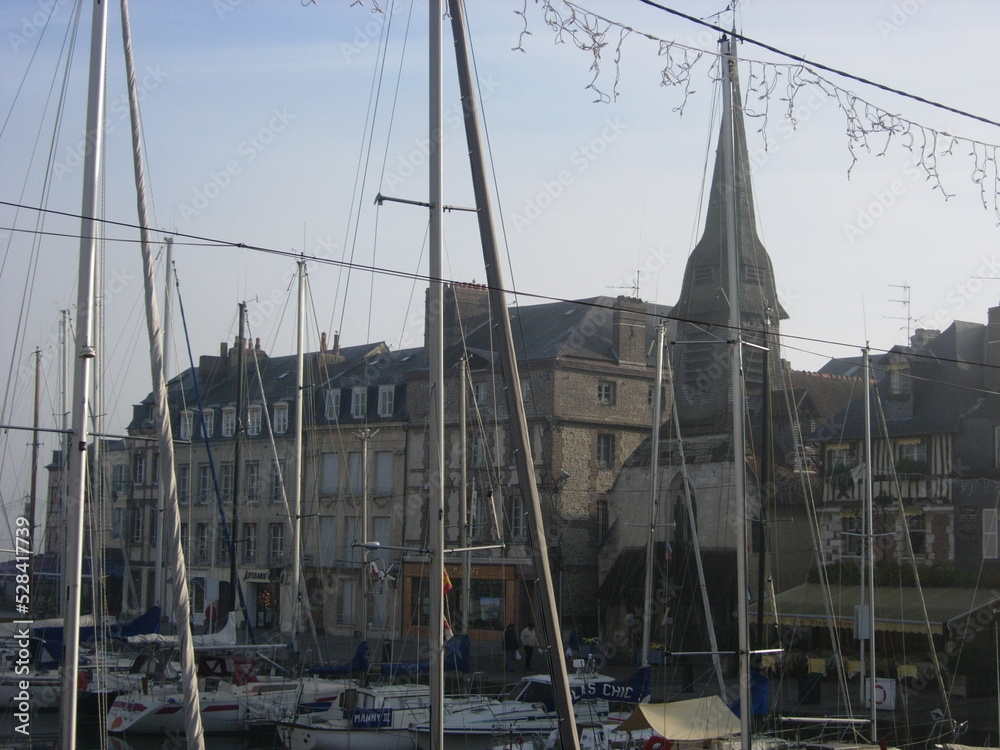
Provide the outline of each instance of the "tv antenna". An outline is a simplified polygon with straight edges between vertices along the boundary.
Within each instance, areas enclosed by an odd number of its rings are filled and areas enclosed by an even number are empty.
[[[908,285],[888,285],[893,288],[898,288],[902,290],[903,299],[890,299],[889,302],[897,302],[903,304],[905,309],[905,316],[884,316],[885,318],[901,320],[905,320],[906,339],[904,344],[909,346],[911,338],[911,325],[914,321],[911,315],[911,297],[910,293],[911,287]]]
[[[609,289],[627,289],[632,290],[634,298],[639,299],[640,281],[640,271],[638,268],[635,272],[635,280],[628,284],[616,285],[605,287]]]

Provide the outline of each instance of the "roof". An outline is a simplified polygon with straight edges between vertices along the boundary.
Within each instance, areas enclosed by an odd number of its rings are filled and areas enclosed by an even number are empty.
[[[891,591],[880,590],[875,602],[876,630],[899,632],[927,633],[923,614],[925,605],[931,633],[945,635],[948,627],[956,628],[973,613],[981,609],[991,611],[994,604],[1000,602],[1000,595],[996,591],[972,589],[900,587]],[[772,606],[766,607],[765,618],[773,624],[775,610],[780,624],[810,627],[825,627],[828,623],[822,584],[806,583],[777,595]],[[830,585],[830,594],[833,619],[837,627],[852,627],[854,620],[854,608],[862,601],[860,585]]]

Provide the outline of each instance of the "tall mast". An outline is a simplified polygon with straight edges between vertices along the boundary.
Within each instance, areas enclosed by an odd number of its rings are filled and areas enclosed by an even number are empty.
[[[651,621],[653,605],[653,579],[654,567],[653,563],[658,515],[659,480],[660,427],[662,403],[664,323],[660,322],[657,326],[656,345],[656,368],[654,384],[651,442],[649,522],[646,547],[644,600],[643,613],[641,655],[641,667],[649,666],[649,654],[651,635]]]
[[[61,409],[60,426],[63,431],[60,440],[61,452],[59,477],[59,528],[61,529],[58,552],[59,558],[59,576],[58,583],[60,591],[65,590],[67,551],[67,504],[69,481],[69,453],[71,441],[70,427],[69,392],[69,310],[64,308],[61,312],[60,329],[60,397]],[[58,616],[65,617],[64,599],[58,598]]]
[[[130,27],[127,0],[121,0],[121,18],[127,77],[138,215],[140,230],[147,329],[150,346],[151,379],[153,387],[159,455],[161,459],[160,498],[165,508],[158,524],[161,542],[165,533],[172,551],[174,589],[182,679],[186,745],[199,750],[205,747],[199,707],[200,700],[190,623],[190,604],[187,583],[187,573],[180,533],[181,521],[178,503],[174,462],[172,428],[170,419],[165,360],[165,332],[161,329],[154,287],[155,276],[149,235],[137,92],[132,54]],[[161,576],[160,561],[157,559],[157,577]],[[163,595],[158,585],[157,596]]]
[[[861,591],[864,611],[866,615],[865,623],[868,631],[870,671],[866,698],[869,704],[871,742],[876,743],[877,737],[876,684],[874,593],[874,539],[872,497],[872,465],[871,410],[870,406],[871,392],[870,350],[867,345],[863,350],[864,410],[864,542],[863,570]],[[867,586],[867,599],[864,597]]]
[[[172,250],[173,238],[168,236],[165,240],[166,246],[164,272],[164,306],[162,326],[163,376],[169,384],[169,362],[170,344],[169,333],[172,295],[171,288]],[[165,608],[166,600],[165,591],[164,546],[164,526],[166,502],[165,484],[161,482],[158,495],[158,517],[160,521],[157,525],[155,581],[155,602]],[[161,467],[161,472],[167,468]]]
[[[460,397],[459,401],[460,411],[460,443],[461,447],[460,464],[460,532],[459,547],[464,550],[461,554],[462,566],[461,609],[463,618],[462,633],[469,634],[470,619],[469,615],[471,596],[471,550],[469,550],[469,502],[467,468],[467,359],[464,355],[459,362],[460,372],[459,385]]]
[[[731,54],[729,37],[723,37],[721,44],[723,79],[723,109],[722,144],[728,199],[726,203],[728,260],[729,330],[732,337],[730,366],[733,443],[734,514],[737,527],[736,540],[739,682],[741,740],[744,748],[750,748],[750,719],[751,709],[749,675],[749,656],[747,582],[747,547],[745,455],[744,436],[744,401],[742,371],[742,343],[737,220],[735,178],[735,153],[732,92],[732,71],[735,61]]]
[[[559,717],[559,735],[563,750],[576,750],[579,745],[552,579],[540,500],[537,485],[509,314],[506,306],[504,277],[498,251],[486,174],[486,168],[465,29],[463,0],[449,0],[465,126],[480,234],[486,270],[492,319],[499,329],[497,340],[503,375],[507,388],[511,435],[518,486],[524,500],[538,580],[537,594],[542,615],[543,637],[548,646],[554,704]]]
[[[430,284],[427,320],[429,371],[429,486],[428,509],[430,558],[429,567],[430,606],[428,635],[429,657],[430,747],[439,750],[444,747],[443,714],[444,688],[443,656],[444,584],[444,386],[443,339],[442,231],[443,227],[442,90],[442,0],[430,0],[429,5],[429,168],[429,272]]]
[[[86,151],[82,194],[77,307],[77,357],[74,370],[74,396],[72,436],[77,444],[69,461],[70,483],[67,504],[67,541],[65,599],[65,636],[62,662],[61,747],[76,748],[77,683],[79,667],[79,631],[82,579],[82,560],[84,529],[84,505],[86,493],[89,398],[92,363],[96,353],[92,344],[95,285],[94,281],[98,226],[96,221],[101,162],[103,154],[103,134],[107,20],[107,4],[105,0],[95,0],[93,4],[87,116],[85,136],[90,148]]]
[[[305,282],[306,266],[304,260],[300,260],[297,267],[298,277],[296,360],[296,385],[294,405],[295,430],[291,519],[292,527],[292,557],[291,592],[292,622],[289,644],[290,654],[296,654],[296,636],[298,624],[301,557],[301,497],[303,449],[304,330],[305,308]]]
[[[29,507],[28,511],[29,531],[28,582],[32,581],[34,557],[36,553],[39,538],[36,532],[37,475],[38,471],[39,437],[38,433],[39,423],[40,395],[41,357],[40,348],[35,350],[35,375],[33,421]]]
[[[236,360],[237,377],[236,392],[236,404],[232,482],[232,504],[230,534],[230,585],[228,611],[235,612],[237,597],[237,542],[239,515],[239,488],[241,452],[244,426],[243,413],[244,387],[244,358],[246,345],[245,336],[246,304],[242,302],[239,305],[238,346]]]

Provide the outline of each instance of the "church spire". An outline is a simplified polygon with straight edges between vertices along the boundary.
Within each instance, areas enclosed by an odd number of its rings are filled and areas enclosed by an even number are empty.
[[[729,286],[726,239],[728,230],[727,202],[735,198],[736,233],[741,327],[744,341],[766,346],[768,340],[776,341],[779,320],[788,317],[778,301],[771,261],[757,234],[749,159],[738,76],[734,65],[729,92],[733,122],[734,184],[731,191],[727,182],[721,129],[703,234],[688,259],[681,292],[672,314],[680,319],[675,359],[677,408],[683,429],[705,432],[721,432],[728,429],[730,390],[727,376],[730,348],[727,342],[736,334],[728,328],[730,305],[727,290]],[[744,351],[747,393],[759,392],[764,385],[760,351]],[[780,358],[775,351],[770,358],[773,376],[780,373]]]

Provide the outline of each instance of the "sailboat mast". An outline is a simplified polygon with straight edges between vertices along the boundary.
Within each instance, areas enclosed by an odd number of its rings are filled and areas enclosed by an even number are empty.
[[[460,467],[460,535],[459,546],[464,550],[461,554],[462,566],[461,606],[462,616],[462,633],[468,635],[470,625],[471,577],[471,552],[469,548],[469,503],[467,469],[467,388],[468,360],[464,355],[459,362],[460,372],[459,384],[460,396],[459,402],[460,410],[460,442],[461,446]]]
[[[39,540],[36,534],[37,474],[38,470],[39,438],[38,432],[39,426],[40,393],[41,357],[40,349],[35,350],[35,371],[33,425],[31,457],[31,466],[28,516],[29,528],[29,537],[28,537],[30,553],[28,557],[28,582],[32,581],[34,558]]]
[[[163,608],[163,614],[167,613],[166,606],[164,558],[164,516],[167,498],[164,484],[161,483],[158,495],[158,512],[157,516],[160,520],[157,524],[154,601]],[[164,269],[164,306],[162,324],[163,377],[169,384],[169,362],[170,344],[169,333],[172,301],[171,278],[173,237],[165,237],[166,247]],[[168,467],[161,467],[161,471]]]
[[[871,409],[870,405],[871,393],[870,351],[867,345],[863,350],[864,404],[864,536],[865,553],[863,566],[865,570],[862,580],[862,598],[866,585],[868,590],[864,611],[866,610],[869,647],[870,678],[867,684],[867,701],[869,702],[871,743],[877,741],[876,683],[874,596],[874,547],[872,476]]]
[[[59,576],[58,583],[60,591],[65,590],[67,550],[66,543],[66,534],[68,529],[66,513],[67,509],[69,453],[71,443],[69,403],[69,310],[65,309],[61,311],[59,340],[60,348],[60,389],[61,413],[60,426],[63,431],[60,441],[61,455],[60,459],[59,514],[59,528],[63,530],[60,536],[58,552],[59,556]],[[58,602],[58,616],[65,617],[64,600],[60,598]]]
[[[103,147],[104,96],[107,26],[107,3],[103,0],[93,0],[86,134],[86,141],[90,145],[85,158],[82,196],[77,305],[77,357],[74,370],[74,395],[72,433],[76,445],[69,462],[70,481],[67,502],[67,547],[66,560],[64,642],[62,665],[61,744],[63,748],[76,748],[77,685],[79,666],[79,629],[81,601],[85,495],[86,491],[89,396],[92,364],[96,353],[92,344],[95,285],[95,265],[98,225],[95,221]]]
[[[646,547],[644,600],[642,631],[641,658],[641,667],[649,666],[649,655],[651,635],[651,623],[653,604],[653,582],[656,529],[658,518],[660,429],[662,406],[664,325],[662,321],[657,325],[656,348],[656,367],[654,384],[652,429],[651,436],[649,525]]]
[[[243,412],[244,390],[244,357],[246,348],[245,335],[246,305],[244,301],[238,304],[239,321],[238,326],[238,343],[236,357],[236,396],[233,465],[231,494],[230,557],[230,582],[228,612],[235,612],[237,599],[237,540],[239,517],[239,489],[241,453],[244,425]]]
[[[305,294],[306,265],[304,260],[300,260],[297,265],[298,277],[296,351],[296,387],[294,400],[295,422],[294,452],[292,478],[292,505],[291,509],[292,543],[291,578],[290,584],[291,628],[289,639],[289,653],[295,655],[297,647],[296,641],[299,615],[301,560],[301,497],[303,454],[303,429],[304,346]]]
[[[723,37],[721,44],[721,63],[723,74],[723,108],[722,143],[726,184],[729,195],[726,204],[727,223],[729,322],[730,334],[733,338],[730,367],[733,440],[734,510],[736,525],[737,600],[738,624],[739,688],[741,737],[744,748],[750,748],[750,714],[748,612],[747,593],[747,549],[745,457],[744,434],[744,400],[742,372],[742,344],[737,222],[735,178],[735,159],[732,91],[732,71],[735,61],[731,54],[729,37]]]
[[[170,418],[165,357],[165,335],[161,327],[154,286],[155,278],[149,233],[137,92],[132,52],[130,26],[127,0],[121,0],[121,19],[127,76],[137,204],[140,232],[147,328],[150,350],[151,377],[156,411],[156,426],[161,469],[160,498],[164,511],[159,518],[160,548],[165,536],[174,552],[172,570],[182,678],[185,733],[188,747],[204,750],[204,737],[199,708],[200,699],[190,622],[190,603],[187,582],[187,573],[180,533],[181,521],[177,495],[172,429]],[[157,564],[157,596],[161,596],[160,582],[161,572],[159,558]]]
[[[553,701],[559,717],[558,728],[562,749],[578,750],[579,743],[548,555],[542,515],[510,321],[506,305],[504,280],[496,240],[475,96],[465,29],[464,4],[461,0],[450,0],[449,4],[473,186],[476,199],[477,215],[488,283],[491,317],[499,330],[497,340],[504,381],[507,385],[511,435],[518,488],[524,500],[534,553],[540,606],[551,671]]]
[[[443,710],[444,694],[443,649],[444,593],[444,432],[443,297],[442,270],[443,189],[442,128],[443,117],[442,94],[442,0],[429,0],[429,274],[430,283],[427,320],[429,371],[429,482],[428,511],[430,557],[429,572],[430,607],[428,629],[429,663],[430,747],[437,749],[444,748],[444,722]]]

